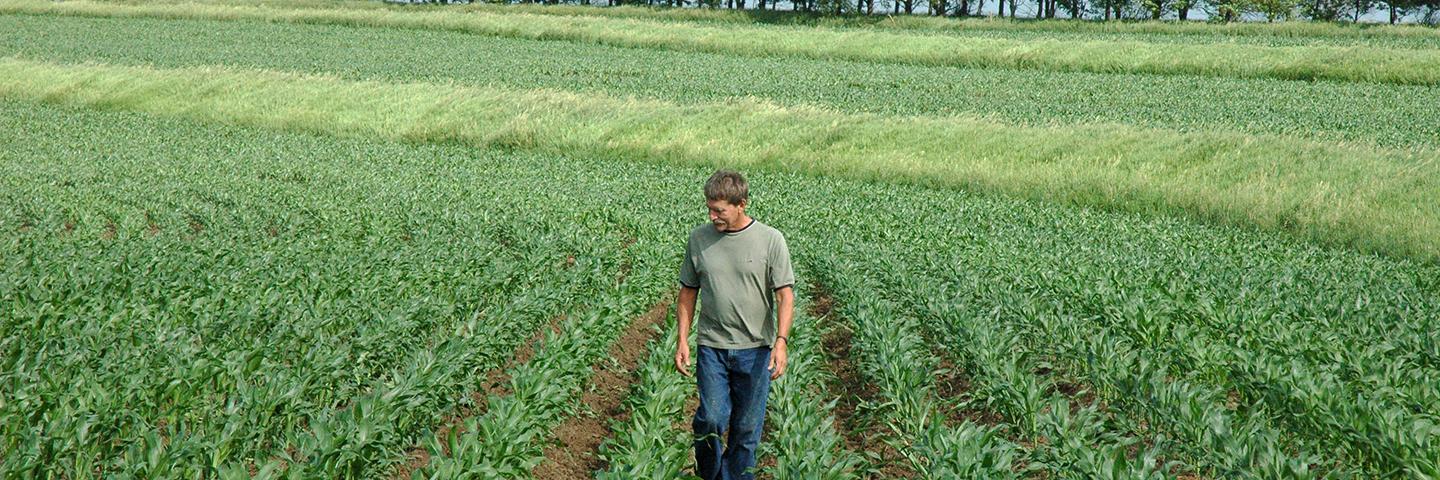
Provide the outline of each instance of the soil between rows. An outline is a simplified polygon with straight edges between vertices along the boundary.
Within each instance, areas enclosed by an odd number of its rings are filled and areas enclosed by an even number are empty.
[[[545,461],[533,470],[534,477],[541,480],[591,478],[594,471],[606,468],[605,462],[597,455],[599,446],[610,433],[610,421],[623,421],[630,415],[623,407],[623,403],[633,384],[640,364],[648,352],[647,348],[668,316],[670,304],[668,300],[656,304],[646,313],[634,319],[610,349],[608,356],[592,366],[591,388],[582,394],[580,412],[564,421],[554,432],[555,442],[545,448]]]
[[[809,311],[811,317],[828,325],[821,340],[827,366],[832,374],[832,384],[828,386],[828,391],[839,398],[835,406],[835,429],[845,438],[846,448],[855,452],[877,452],[881,460],[877,474],[878,478],[915,478],[916,474],[910,467],[907,460],[892,446],[882,440],[884,433],[880,427],[859,414],[860,405],[874,403],[879,395],[877,388],[860,373],[852,360],[852,334],[834,315],[835,301],[823,287],[814,284]]]

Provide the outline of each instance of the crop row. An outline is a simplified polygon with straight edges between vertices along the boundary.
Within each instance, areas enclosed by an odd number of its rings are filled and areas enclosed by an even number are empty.
[[[579,414],[573,406],[591,372],[590,365],[599,362],[633,317],[646,307],[638,301],[652,294],[627,288],[586,294],[601,303],[576,313],[578,317],[562,323],[559,332],[547,332],[535,357],[511,370],[509,390],[487,396],[483,415],[464,420],[463,429],[450,430],[447,435],[428,442],[429,463],[414,475],[433,479],[466,478],[528,478],[535,467],[545,460],[543,448],[550,432],[567,417]]]
[[[1106,327],[1097,328],[1049,310],[1050,306],[1029,291],[998,283],[956,285],[943,283],[933,289],[908,280],[916,271],[872,266],[868,271],[891,288],[867,292],[867,299],[890,295],[906,307],[899,311],[933,320],[935,344],[942,345],[973,374],[974,401],[996,407],[1018,421],[1020,431],[1045,439],[1040,445],[1093,445],[1087,438],[1111,438],[1112,448],[1050,452],[1048,447],[1031,455],[1037,463],[1078,469],[1115,459],[1109,472],[1089,470],[1071,471],[1072,476],[1127,478],[1161,474],[1159,458],[1166,458],[1165,467],[1228,477],[1259,478],[1314,478],[1311,465],[1324,463],[1320,457],[1304,452],[1296,454],[1260,416],[1239,419],[1227,406],[1223,392],[1176,377],[1152,358],[1164,358],[1155,352],[1137,352],[1131,345],[1133,339]],[[1129,461],[1120,449],[1139,438],[1147,440],[1146,456]],[[1010,300],[1006,303],[975,302],[970,296],[983,294]],[[1066,410],[1065,405],[1087,397],[1091,403]],[[973,305],[999,305],[983,310]],[[1053,417],[1068,412],[1073,418]]]
[[[1435,315],[1420,305],[1435,301],[1420,277],[1413,291],[1394,284],[1368,292],[1343,286],[1363,279],[1328,276],[1338,265],[1317,266],[1312,255],[1258,254],[1242,263],[1212,262],[1165,252],[1184,242],[1201,247],[1216,240],[1169,233],[1169,226],[1142,227],[1112,238],[1090,213],[1054,226],[1021,212],[987,213],[922,205],[892,214],[909,228],[887,228],[888,221],[871,217],[863,226],[818,235],[850,235],[869,242],[845,247],[846,257],[869,259],[860,268],[886,289],[858,296],[871,305],[892,297],[904,307],[900,312],[942,324],[939,344],[957,346],[959,359],[982,357],[972,349],[1031,353],[1046,364],[1087,382],[1127,430],[1156,439],[1166,457],[1215,474],[1306,479],[1317,474],[1434,475],[1437,393]],[[1015,381],[990,397],[1032,390]],[[955,220],[981,214],[989,223]],[[948,247],[934,239],[947,239],[960,248]],[[1006,415],[1024,419],[1023,411]]]
[[[275,9],[197,4],[147,5],[118,5],[80,0],[58,3],[35,0],[5,0],[0,3],[0,13],[233,20],[329,24],[460,31],[482,35],[551,40],[580,41],[612,46],[707,52],[760,57],[779,56],[925,65],[1027,69],[1036,70],[1321,80],[1418,85],[1440,85],[1440,54],[1430,49],[1411,50],[1368,47],[1286,46],[1160,44],[1137,41],[969,38],[873,30],[869,31],[697,24],[627,19],[472,12],[465,14],[428,11],[312,9]]]
[[[1161,461],[1162,443],[1139,448],[1140,439],[1128,434],[1097,401],[1075,397],[1079,392],[1064,392],[1051,376],[1037,374],[1046,363],[1034,352],[1021,345],[1018,331],[992,318],[975,317],[967,324],[964,318],[911,316],[885,297],[889,294],[878,285],[886,278],[873,271],[831,256],[819,259],[817,271],[825,271],[845,314],[853,318],[862,360],[867,347],[884,353],[877,361],[918,361],[918,365],[933,365],[941,355],[923,350],[949,353],[945,357],[956,360],[950,371],[932,371],[909,382],[902,391],[921,396],[931,386],[925,378],[942,378],[965,391],[953,392],[963,398],[933,400],[941,408],[949,408],[949,417],[962,419],[961,435],[947,441],[933,430],[908,450],[926,452],[948,459],[950,463],[930,461],[919,463],[920,469],[930,478],[997,478],[1038,471],[1060,478],[1172,478],[1179,463]],[[968,422],[970,414],[988,418],[983,412],[995,412],[999,424],[986,428]],[[958,336],[938,334],[934,331],[958,328],[966,334]],[[866,341],[867,330],[874,330],[880,337]],[[932,320],[922,324],[920,317]]]
[[[236,142],[234,132],[198,136],[180,124],[151,126],[123,116],[110,125],[78,122],[71,112],[7,105],[3,196],[5,235],[0,292],[6,306],[0,402],[4,471],[24,474],[182,476],[276,473],[329,476],[365,475],[386,469],[457,404],[482,388],[476,374],[497,367],[526,336],[577,298],[615,281],[618,235],[594,235],[596,220],[579,221],[563,209],[501,213],[474,207],[514,195],[498,184],[487,193],[462,180],[469,168],[418,168],[415,152],[397,165],[387,160],[398,152],[372,146],[340,149],[295,138],[277,142],[258,137]],[[42,122],[90,139],[27,137]],[[171,130],[161,141],[147,135],[151,127]]]
[[[796,294],[794,325],[786,342],[789,361],[784,378],[773,382],[767,408],[766,430],[760,447],[759,456],[763,471],[776,480],[798,479],[829,480],[856,478],[857,472],[864,464],[864,452],[850,451],[841,432],[836,429],[833,393],[824,387],[833,383],[833,373],[823,369],[826,352],[821,349],[821,337],[832,326],[816,323],[822,321],[808,314],[805,285],[799,285]]]
[[[873,299],[860,300],[859,291],[846,290],[852,277],[834,270],[827,264],[815,270],[818,279],[836,287],[840,305],[838,313],[849,321],[845,327],[853,331],[852,360],[865,381],[876,389],[875,399],[865,399],[861,407],[870,411],[869,423],[883,424],[882,438],[897,454],[896,458],[882,459],[891,462],[889,468],[910,468],[921,478],[1016,478],[1017,446],[999,435],[997,427],[980,425],[965,419],[948,419],[943,415],[948,401],[937,393],[936,378],[941,376],[940,361],[916,330],[916,322],[908,318],[890,315],[889,304]]]
[[[1107,404],[1111,431],[1148,439],[1166,436],[1157,458],[1183,461],[1200,472],[1265,471],[1251,458],[1276,460],[1270,471],[1286,472],[1294,447],[1320,447],[1338,465],[1310,470],[1384,476],[1393,465],[1424,473],[1423,458],[1404,453],[1423,446],[1437,372],[1440,271],[1430,264],[1317,247],[1270,233],[1189,222],[1171,217],[1107,212],[980,195],[963,191],[785,173],[750,169],[754,215],[785,232],[800,265],[814,265],[826,255],[845,254],[858,270],[835,285],[896,285],[873,296],[893,304],[892,312],[863,319],[901,318],[913,337],[916,318],[972,326],[985,319],[1061,343],[1021,345],[1062,374],[1084,380]],[[154,241],[172,249],[140,257],[198,266],[184,277],[215,285],[232,285],[235,267],[191,260],[184,247],[213,252],[206,240],[225,233],[227,244],[300,244],[313,251],[358,243],[382,252],[403,249],[405,234],[442,258],[448,244],[474,245],[479,231],[528,253],[527,239],[576,249],[577,265],[595,258],[609,282],[623,258],[633,262],[628,277],[671,279],[684,231],[704,219],[698,189],[709,169],[585,157],[478,151],[462,144],[430,145],[190,123],[158,117],[5,100],[0,142],[5,168],[0,227],[7,237],[7,271],[28,275],[47,264],[52,271],[90,250],[119,255]],[[642,371],[639,390],[667,400],[652,404],[637,398],[631,422],[655,427],[691,390],[680,377],[665,377],[669,354],[663,346]],[[424,409],[428,417],[400,436],[399,446],[418,443],[475,385],[464,385]],[[606,449],[618,476],[631,460],[683,458],[688,449],[681,429],[680,445]],[[1280,433],[1277,455],[1243,451],[1269,441],[1213,442],[1212,425],[1227,425],[1227,439],[1248,436],[1252,427]],[[264,462],[272,448],[221,449],[194,443],[183,458],[252,457]],[[282,267],[291,258],[262,252],[226,259],[259,270]],[[91,314],[57,316],[56,324],[116,312],[133,293],[108,293],[116,304],[95,305]],[[6,376],[27,344],[5,323]],[[316,362],[360,363],[343,356],[294,359],[279,372],[303,372]],[[1396,412],[1409,429],[1375,429],[1389,424],[1356,415],[1365,411]],[[417,291],[445,291],[404,276],[379,275],[372,285],[413,285]],[[92,195],[101,214],[58,207],[77,193]],[[19,423],[0,436],[8,449],[37,419],[7,414]],[[71,381],[89,366],[50,363],[43,373]],[[149,283],[150,298],[182,298],[183,284]],[[398,447],[361,462],[374,470],[402,459]],[[104,458],[134,472],[146,461],[138,453]],[[302,283],[265,283],[285,299],[305,292]],[[147,240],[149,224],[133,204],[148,200],[159,234]],[[31,379],[3,376],[5,406],[18,405],[10,387]],[[25,282],[32,287],[61,296],[71,283]],[[396,348],[395,334],[366,343],[366,351]],[[408,272],[471,272],[437,259],[432,267]],[[634,236],[633,254],[602,253],[627,243],[619,232]],[[426,316],[443,338],[455,321]],[[568,234],[545,235],[545,225],[573,225]],[[1405,434],[1406,438],[1365,440],[1375,431]],[[188,220],[213,208],[197,233]],[[615,437],[614,446],[636,437],[675,441],[664,435]],[[437,292],[434,305],[453,305],[455,300]],[[961,330],[937,329],[944,338],[960,338]],[[151,378],[185,378],[156,369]],[[182,352],[193,335],[168,347]],[[943,351],[964,364],[964,351]],[[62,308],[64,302],[49,302],[36,309]],[[206,207],[250,198],[234,207]],[[84,342],[76,332],[58,340]],[[548,260],[566,263],[561,249]],[[275,431],[311,434],[282,425]],[[324,273],[326,262],[305,267]],[[273,318],[292,320],[282,309]]]
[[[1440,87],[1175,76],[1049,72],[921,66],[773,57],[755,58],[704,53],[615,48],[584,43],[473,36],[465,33],[252,22],[46,16],[0,16],[0,29],[12,33],[0,38],[0,53],[64,63],[94,62],[174,68],[217,65],[329,75],[355,80],[416,81],[592,92],[613,96],[635,96],[685,103],[706,103],[753,96],[791,107],[810,105],[851,113],[984,116],[1010,123],[1036,125],[1119,122],[1146,128],[1197,131],[1234,131],[1397,147],[1440,147],[1440,111],[1422,99],[1440,97]],[[412,48],[444,44],[444,49]]]
[[[612,434],[600,448],[600,455],[608,465],[605,470],[597,473],[596,478],[610,480],[646,479],[655,480],[667,480],[685,478],[683,473],[691,464],[692,435],[684,419],[695,412],[685,411],[685,400],[696,395],[694,382],[676,373],[674,365],[674,347],[677,341],[677,330],[672,323],[666,334],[651,342],[646,360],[638,370],[636,381],[626,403],[627,418],[623,421],[612,423]]]
[[[803,312],[803,303],[797,302],[796,328],[792,330],[789,351],[792,360],[785,376],[772,384],[767,415],[767,430],[762,438],[759,469],[772,478],[838,479],[855,478],[864,464],[859,452],[849,451],[834,424],[833,403],[827,399],[823,387],[829,374],[822,369],[822,353],[818,348],[821,326]],[[601,449],[608,466],[597,478],[627,478],[672,479],[681,477],[690,464],[691,437],[687,421],[694,412],[682,408],[686,399],[696,396],[693,380],[676,374],[673,364],[675,330],[671,328],[666,336],[650,344],[648,360],[641,367],[634,389],[627,403],[628,419],[612,424],[613,434]]]
[[[478,146],[509,146],[548,152],[650,160],[657,163],[731,165],[930,185],[969,187],[1059,202],[1141,212],[1155,212],[1284,231],[1308,239],[1424,258],[1440,255],[1440,205],[1429,201],[1440,167],[1433,151],[1406,152],[1217,133],[1169,133],[1116,126],[1014,127],[977,119],[852,115],[750,102],[685,106],[664,102],[582,96],[558,92],[339,81],[335,79],[219,69],[158,70],[132,67],[64,66],[19,60],[0,61],[0,96],[134,110],[200,120],[415,141],[458,141]]]

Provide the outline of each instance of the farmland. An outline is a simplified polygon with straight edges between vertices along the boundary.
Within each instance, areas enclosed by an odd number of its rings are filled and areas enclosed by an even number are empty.
[[[211,4],[140,3],[145,14],[124,14],[126,5],[74,2],[83,14],[49,11],[49,3],[5,0],[0,20],[0,176],[0,472],[20,477],[266,478],[676,478],[688,470],[693,381],[673,372],[675,276],[686,232],[704,219],[698,187],[716,166],[740,166],[752,180],[753,215],[786,233],[800,280],[791,369],[774,387],[759,466],[766,478],[1440,478],[1440,191],[1440,89],[1428,78],[1430,30],[1325,28],[1081,26],[1035,24],[777,25],[626,10],[607,15],[478,7],[470,14],[357,7],[376,16],[349,24],[212,15]],[[408,15],[465,23],[481,13],[493,24],[574,17],[582,28],[625,33],[639,20],[682,29],[763,30],[797,40],[852,31],[1024,41],[1110,35],[1149,45],[1190,42],[1191,47],[1414,49],[1379,63],[1395,76],[1294,79],[1235,71],[1093,71],[1059,65],[950,64],[593,41],[580,34],[533,38],[428,25],[375,25]],[[336,12],[343,5],[313,1],[297,11]]]
[[[865,31],[737,26],[603,18],[474,12],[466,15],[437,15],[432,12],[358,11],[339,9],[277,9],[207,5],[131,6],[73,1],[62,4],[8,0],[0,10],[9,13],[47,13],[65,15],[250,20],[290,23],[306,23],[448,30],[483,35],[536,39],[581,41],[611,46],[735,54],[758,57],[778,56],[940,66],[983,67],[1108,73],[1125,72],[1167,75],[1357,81],[1411,85],[1440,85],[1440,54],[1430,49],[1388,49],[1365,46],[1293,46],[1178,44],[1159,44],[1137,41],[1019,39],[922,35],[878,29]]]
[[[1321,140],[1340,140],[1393,147],[1440,146],[1440,112],[1422,99],[1440,97],[1440,88],[1328,82],[1302,83],[1273,80],[1216,79],[1190,76],[1160,76],[947,68],[781,58],[755,59],[722,55],[619,48],[576,43],[485,37],[449,32],[236,22],[103,18],[5,16],[0,23],[11,35],[0,38],[6,51],[29,58],[63,62],[174,67],[224,65],[255,69],[335,75],[345,79],[495,85],[528,89],[543,88],[663,99],[690,104],[750,96],[791,106],[814,105],[842,111],[906,115],[970,115],[991,117],[1014,123],[1042,125],[1081,122],[1119,122],[1146,127],[1279,134]],[[259,41],[285,46],[281,50],[249,48]],[[136,39],[130,33],[138,30],[156,33]],[[444,49],[412,48],[408,45],[443,45]],[[466,62],[446,61],[459,56]]]

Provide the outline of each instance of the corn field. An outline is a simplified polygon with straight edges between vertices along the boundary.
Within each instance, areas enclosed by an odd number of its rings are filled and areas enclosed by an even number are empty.
[[[487,6],[403,8],[319,0],[286,5],[192,1],[116,2],[0,0],[0,478],[690,478],[695,381],[674,372],[676,275],[687,231],[705,220],[700,186],[716,167],[740,167],[752,184],[751,214],[785,233],[796,265],[798,302],[787,373],[773,385],[757,470],[761,479],[1440,478],[1440,177],[1435,36],[1423,30],[1291,26],[1097,25],[878,20],[759,24],[722,12]],[[1109,42],[1134,46],[1130,56],[1086,57]]]

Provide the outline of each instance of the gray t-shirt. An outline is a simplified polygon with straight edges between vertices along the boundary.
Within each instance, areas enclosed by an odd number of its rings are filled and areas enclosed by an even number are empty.
[[[779,231],[752,219],[751,225],[734,232],[719,232],[710,224],[701,225],[690,232],[678,279],[682,285],[700,290],[700,308],[696,331],[698,344],[714,348],[741,349],[773,345],[776,335],[774,291],[794,284],[794,275],[785,239]]]

